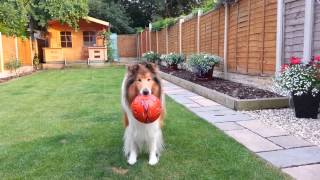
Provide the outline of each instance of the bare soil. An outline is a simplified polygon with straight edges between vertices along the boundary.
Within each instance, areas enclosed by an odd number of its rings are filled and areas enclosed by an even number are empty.
[[[282,96],[272,92],[265,90],[253,87],[243,84],[219,78],[215,78],[215,77],[211,80],[200,80],[192,73],[188,71],[184,70],[174,70],[161,66],[160,69],[161,71],[192,82],[200,85],[217,91],[228,95],[239,99],[256,99],[265,98],[282,97]]]

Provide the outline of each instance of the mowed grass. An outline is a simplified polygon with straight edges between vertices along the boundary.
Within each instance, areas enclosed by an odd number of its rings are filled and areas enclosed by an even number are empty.
[[[164,134],[166,144],[166,148],[161,157],[160,162],[155,168],[148,165],[148,156],[145,154],[139,157],[137,164],[131,167],[127,164],[122,152],[122,136],[124,131],[120,103],[120,88],[125,68],[117,67],[110,67],[103,69],[73,69],[41,72],[6,83],[0,85],[0,179],[7,179],[245,179],[288,179],[288,177],[255,156],[239,144],[208,123],[204,121],[171,100],[167,97],[167,116],[165,120]]]

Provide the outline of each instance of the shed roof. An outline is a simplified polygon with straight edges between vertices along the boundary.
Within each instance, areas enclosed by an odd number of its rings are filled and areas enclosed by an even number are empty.
[[[107,26],[110,26],[110,23],[109,22],[98,19],[88,16],[86,17],[83,18],[83,19],[93,22]]]

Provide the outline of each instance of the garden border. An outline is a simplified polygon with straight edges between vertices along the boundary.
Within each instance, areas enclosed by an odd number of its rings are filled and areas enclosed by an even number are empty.
[[[289,98],[287,97],[266,98],[256,99],[238,99],[222,93],[194,83],[164,72],[160,71],[159,73],[162,78],[177,85],[182,87],[195,93],[200,95],[217,102],[218,103],[229,108],[239,111],[248,110],[273,109],[276,108],[284,108],[289,107]]]

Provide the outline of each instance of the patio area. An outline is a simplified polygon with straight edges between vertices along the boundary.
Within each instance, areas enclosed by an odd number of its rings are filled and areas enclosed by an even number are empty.
[[[261,121],[256,119],[249,115],[250,113],[234,111],[219,104],[166,81],[165,84],[165,91],[167,95],[177,102],[184,106],[189,110],[230,136],[263,159],[287,173],[296,179],[312,179],[316,180],[320,175],[320,147],[297,136],[294,136],[290,133],[282,129],[269,126]]]

